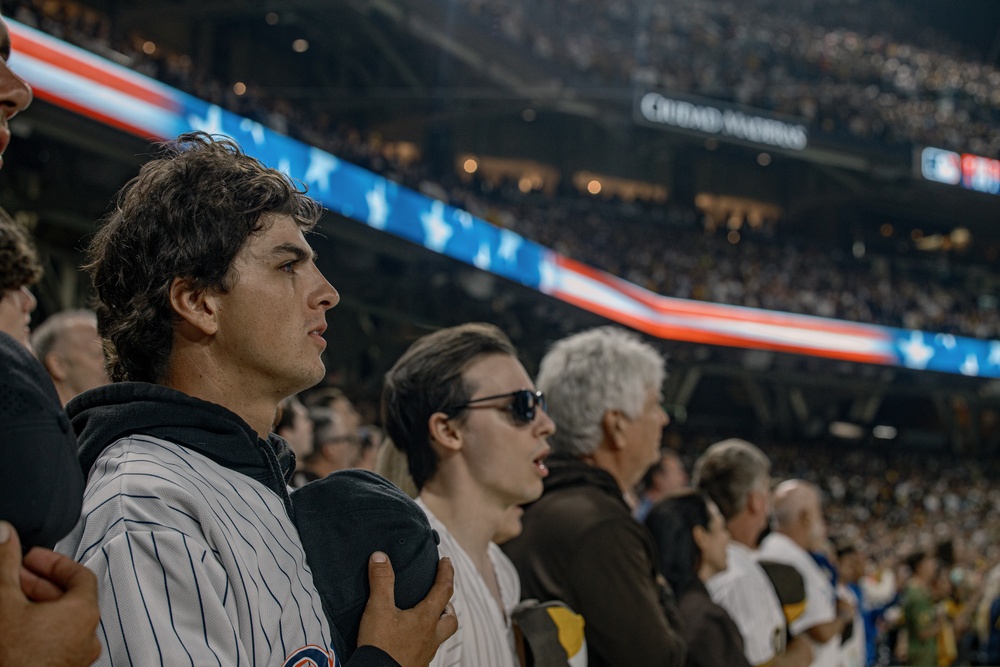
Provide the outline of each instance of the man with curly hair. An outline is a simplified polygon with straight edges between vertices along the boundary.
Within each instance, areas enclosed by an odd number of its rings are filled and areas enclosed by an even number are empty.
[[[342,665],[296,526],[287,484],[294,470],[294,457],[285,441],[270,432],[279,402],[323,379],[326,313],[340,297],[316,266],[314,253],[304,237],[317,223],[322,210],[284,175],[247,155],[231,140],[195,133],[181,136],[159,158],[148,162],[121,192],[116,206],[91,243],[89,268],[99,297],[96,309],[112,384],[83,393],[66,406],[80,441],[80,462],[89,475],[81,521],[59,549],[91,568],[98,576],[105,664],[152,665],[179,661],[193,664]],[[425,665],[457,625],[448,604],[452,592],[450,563],[442,560],[434,587],[417,607],[403,612],[394,606],[393,570],[384,553],[375,552],[368,561],[370,595],[350,665]]]

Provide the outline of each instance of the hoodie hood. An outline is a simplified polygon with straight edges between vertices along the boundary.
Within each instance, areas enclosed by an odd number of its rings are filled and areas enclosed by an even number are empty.
[[[122,382],[107,385],[85,392],[68,403],[66,410],[77,436],[79,461],[85,476],[105,449],[119,439],[132,435],[145,435],[178,444],[205,456],[217,464],[247,476],[263,484],[283,498],[288,514],[293,516],[286,483],[295,469],[294,455],[285,441],[273,433],[265,440],[260,438],[242,418],[222,406],[201,400],[164,386],[138,382]]]

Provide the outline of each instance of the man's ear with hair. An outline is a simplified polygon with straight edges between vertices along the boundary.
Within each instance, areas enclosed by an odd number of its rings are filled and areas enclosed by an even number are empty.
[[[169,296],[170,304],[180,321],[177,330],[177,335],[194,340],[201,337],[214,335],[218,329],[219,299],[212,291],[196,289],[192,280],[178,277],[173,279],[170,287]]]
[[[464,442],[461,429],[456,426],[457,419],[448,417],[444,412],[435,412],[428,419],[428,431],[429,443],[441,458],[457,453],[463,448]]]

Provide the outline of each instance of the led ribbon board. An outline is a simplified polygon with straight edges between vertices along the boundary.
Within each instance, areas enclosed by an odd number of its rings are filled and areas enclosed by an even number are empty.
[[[788,352],[843,360],[1000,378],[1000,341],[989,341],[854,323],[837,320],[664,297],[563,256],[507,230],[500,229],[466,212],[426,197],[318,149],[279,134],[251,120],[236,115],[14,21],[8,20],[15,48],[9,66],[31,84],[39,98],[146,139],[165,140],[194,129],[229,136],[263,162],[310,186],[310,193],[332,211],[521,284],[633,328],[664,339]]]
[[[1000,194],[1000,160],[969,154],[959,154],[951,151],[930,147],[926,147],[921,151],[917,162],[919,174],[928,180],[949,185],[958,185],[966,189],[995,195]]]

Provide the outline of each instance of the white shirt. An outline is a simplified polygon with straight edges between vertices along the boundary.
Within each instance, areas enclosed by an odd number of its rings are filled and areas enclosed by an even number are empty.
[[[442,644],[430,667],[519,667],[510,618],[513,610],[520,600],[520,583],[515,567],[497,545],[490,543],[488,552],[503,602],[503,611],[499,608],[495,599],[472,561],[442,522],[437,519],[419,497],[417,502],[427,515],[430,525],[440,536],[439,555],[450,557],[454,567],[454,593],[451,601],[455,609],[459,627],[457,633]]]
[[[793,636],[801,634],[810,628],[832,621],[836,618],[836,594],[830,579],[808,552],[785,535],[776,532],[768,535],[762,542],[757,554],[757,559],[782,563],[792,566],[802,575],[805,589],[805,608],[802,614],[790,624],[790,630]],[[814,643],[814,652],[813,667],[839,667],[840,661],[839,635],[822,644]]]
[[[782,606],[766,573],[753,557],[753,551],[744,545],[733,541],[727,548],[728,566],[726,570],[712,577],[706,584],[712,600],[726,611],[737,625],[743,638],[745,655],[751,664],[758,665],[768,662],[786,650],[786,623]]]
[[[838,588],[838,596],[854,605],[855,613],[852,621],[853,627],[851,638],[841,646],[842,662],[843,667],[865,667],[867,650],[864,621],[862,615],[860,603],[852,589],[842,583]]]

